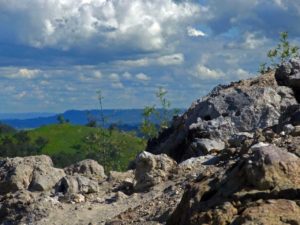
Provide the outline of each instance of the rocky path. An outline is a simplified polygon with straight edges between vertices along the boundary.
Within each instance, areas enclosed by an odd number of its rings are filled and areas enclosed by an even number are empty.
[[[169,187],[174,187],[174,182],[170,181],[157,186],[149,192],[145,193],[136,193],[130,196],[126,196],[124,193],[120,192],[113,194],[111,198],[106,201],[102,202],[93,201],[92,199],[82,203],[73,204],[65,203],[58,203],[59,205],[49,210],[49,215],[45,218],[39,221],[39,224],[44,225],[73,225],[104,224],[108,221],[112,224],[116,223],[121,220],[121,221],[134,222],[143,222],[147,219],[150,219],[149,214],[157,209],[159,205],[158,202],[161,202],[160,205],[164,204],[163,210],[171,208],[169,199],[167,199],[165,190]],[[98,195],[93,195],[93,199],[99,199]],[[178,203],[180,198],[179,191],[177,194]],[[173,210],[177,204],[173,204]],[[155,222],[155,224],[159,224],[159,222]],[[149,206],[153,207],[151,210]],[[67,221],[66,218],[70,218]],[[180,194],[182,194],[182,190]]]

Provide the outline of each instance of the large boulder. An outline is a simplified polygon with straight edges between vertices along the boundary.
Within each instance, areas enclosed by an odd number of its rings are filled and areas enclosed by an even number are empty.
[[[59,169],[53,168],[53,164],[51,158],[48,156],[43,155],[39,156],[33,156],[21,158],[22,157],[11,158],[7,158],[0,161],[0,194],[4,194],[10,192],[15,192],[19,190],[29,189],[33,191],[46,191],[52,189],[55,185],[65,174],[63,170]]]
[[[248,161],[247,168],[245,171],[247,178],[249,184],[255,187],[260,190],[264,190],[277,188],[278,190],[295,189],[300,188],[300,179],[299,175],[300,171],[300,159],[295,154],[290,153],[285,150],[272,145],[266,145],[258,144],[251,147],[252,152],[253,150],[254,156]]]
[[[87,177],[96,177],[100,179],[106,179],[106,175],[105,175],[103,166],[99,165],[97,161],[89,159],[87,159],[82,161],[81,161],[74,164],[65,168],[65,172],[69,175],[80,174]]]
[[[158,155],[154,155],[148,152],[144,151],[137,156],[136,160],[136,164],[135,177],[136,183],[134,187],[135,191],[146,191],[153,186],[162,182],[168,179],[168,177],[172,171],[176,170],[177,166],[177,163],[166,155],[164,154]]]
[[[171,127],[160,134],[158,138],[149,141],[146,151],[156,154],[164,153],[170,156],[179,162],[189,157],[194,157],[195,155],[188,156],[187,151],[189,147],[197,138],[202,139],[202,138],[226,141],[234,135],[243,132],[253,133],[256,129],[263,129],[278,124],[282,114],[289,106],[296,105],[297,101],[291,88],[284,86],[278,86],[272,72],[260,77],[238,82],[225,86],[219,86],[214,89],[208,95],[192,104],[192,106],[181,116],[175,118],[172,123]]]
[[[64,170],[44,165],[39,165],[41,166],[36,167],[33,172],[32,175],[32,179],[29,188],[29,190],[34,191],[44,191],[51,190],[60,179],[66,175],[64,171]]]

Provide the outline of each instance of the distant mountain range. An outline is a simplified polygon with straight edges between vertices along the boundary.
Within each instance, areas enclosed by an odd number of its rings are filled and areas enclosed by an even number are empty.
[[[18,119],[28,119],[42,117],[47,117],[52,116],[57,114],[55,113],[39,112],[33,112],[31,113],[0,113],[0,120]]]
[[[75,125],[85,125],[92,119],[99,121],[101,117],[99,110],[69,110],[61,114],[45,113],[37,113],[15,114],[0,114],[0,121],[5,124],[9,125],[17,129],[31,129],[40,127],[44,125],[54,124],[58,123],[57,115],[63,115],[64,119]],[[108,127],[112,124],[116,124],[120,129],[128,131],[129,130],[135,130],[141,124],[142,118],[143,109],[107,109],[103,111],[105,122],[105,126]],[[171,112],[170,114],[170,120],[171,118]]]

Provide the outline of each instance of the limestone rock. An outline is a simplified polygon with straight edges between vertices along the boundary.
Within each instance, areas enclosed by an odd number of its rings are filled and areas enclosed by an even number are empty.
[[[65,174],[64,170],[56,168],[43,165],[42,165],[34,169],[32,176],[32,180],[30,185],[29,188],[32,191],[46,191],[52,189],[56,184],[59,180],[65,176]]]
[[[288,200],[282,199],[261,203],[255,206],[255,205],[244,210],[242,214],[235,219],[232,224],[237,225],[252,225],[256,224],[267,225],[272,224],[272,225],[295,224],[300,224],[300,207],[296,202]]]
[[[297,105],[297,101],[295,97],[294,92],[291,88],[283,86],[278,86],[273,73],[270,73],[258,78],[255,78],[217,87],[210,92],[207,96],[197,101],[181,116],[174,119],[170,128],[166,130],[156,139],[149,141],[146,151],[156,154],[164,153],[170,156],[179,162],[185,160],[187,156],[186,152],[190,143],[194,142],[196,138],[220,139],[225,142],[233,135],[243,132],[253,133],[257,129],[262,129],[276,125],[279,121],[283,112],[290,106]]]
[[[35,191],[45,191],[49,190],[54,187],[57,182],[65,175],[63,170],[53,168],[53,164],[51,158],[48,156],[42,155],[40,156],[33,156],[21,158],[21,157],[12,158],[8,158],[0,161],[0,194],[4,194],[10,192],[15,192],[19,190],[27,189],[29,188]]]
[[[106,177],[105,172],[104,174],[104,169],[97,161],[89,159],[87,159],[82,161],[81,161],[74,164],[70,166],[65,168],[66,175],[67,174],[72,175],[76,174],[80,174],[84,176],[91,177],[96,177],[101,179],[105,179]]]
[[[133,180],[134,178],[134,172],[133,170],[129,170],[125,172],[110,171],[109,174],[108,180],[113,182],[120,183],[121,183],[127,180],[127,181],[129,180]]]
[[[78,175],[70,176],[72,175],[68,175],[64,177],[63,177],[59,183],[57,185],[57,189],[56,187],[57,192],[62,192],[65,194],[69,195],[78,193],[85,194],[91,193],[95,193],[99,191],[99,186],[98,182],[94,180],[87,177],[81,176],[83,175]]]
[[[196,138],[194,143],[195,147],[198,151],[202,153],[202,155],[208,154],[212,152],[213,151],[219,151],[224,149],[225,147],[225,143],[219,140],[214,140],[203,138],[200,139]]]
[[[136,181],[135,187],[134,187],[136,191],[145,191],[149,189],[151,187],[163,181],[168,179],[169,173],[176,169],[177,165],[175,161],[164,154],[158,155],[154,155],[148,152],[144,151],[137,156],[136,161],[135,179]]]
[[[291,189],[293,188],[296,189],[300,187],[300,179],[298,175],[300,172],[300,159],[294,154],[290,153],[285,150],[272,145],[264,146],[255,145],[251,148],[254,154],[255,155],[250,160],[251,163],[247,164],[246,175],[249,183],[259,189],[263,190],[276,188],[280,190]]]

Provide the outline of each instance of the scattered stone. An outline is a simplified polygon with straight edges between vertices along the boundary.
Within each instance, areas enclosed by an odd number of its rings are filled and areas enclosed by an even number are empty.
[[[85,196],[81,194],[75,194],[71,195],[71,200],[76,203],[81,203],[85,202]]]

